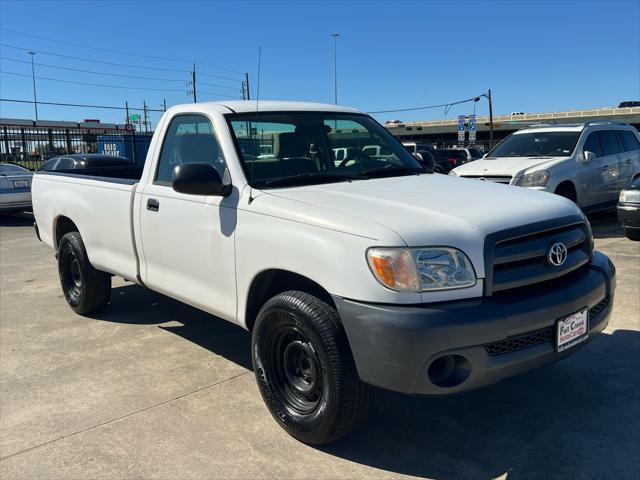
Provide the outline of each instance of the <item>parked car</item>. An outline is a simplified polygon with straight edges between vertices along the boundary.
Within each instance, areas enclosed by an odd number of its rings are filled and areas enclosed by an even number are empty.
[[[625,232],[628,239],[640,241],[640,176],[633,181],[633,182],[620,192],[619,201],[617,208],[618,219]]]
[[[435,171],[438,173],[448,174],[451,170],[457,166],[464,164],[467,160],[467,155],[465,151],[457,149],[436,149],[433,151],[436,163]]]
[[[483,157],[483,153],[482,152],[479,148],[475,147],[469,147],[461,148],[459,147],[454,149],[459,150],[460,150],[464,152],[466,156],[466,163],[476,160],[477,160]]]
[[[102,154],[71,154],[54,157],[46,161],[38,170],[45,171],[75,170],[111,166],[133,165],[132,160],[124,157]]]
[[[619,104],[618,108],[619,108],[640,107],[640,101],[624,101]]]
[[[32,204],[31,199],[31,192],[32,172],[22,167],[12,164],[4,163],[0,165],[0,214],[6,215],[20,212],[31,208]]]
[[[400,121],[402,120],[389,120],[385,122],[385,126],[390,127],[399,127],[404,126],[404,122]]]
[[[142,173],[113,179],[97,169],[94,175],[40,171],[34,176],[33,195],[37,234],[56,254],[62,290],[71,309],[84,316],[108,306],[113,274],[206,311],[252,332],[251,356],[259,391],[276,422],[295,438],[311,444],[326,444],[348,433],[364,419],[369,385],[409,394],[449,395],[481,387],[572,355],[607,326],[616,286],[614,266],[606,256],[595,251],[589,222],[574,203],[554,195],[426,173],[406,148],[370,116],[349,108],[323,104],[261,101],[257,112],[255,102],[232,101],[182,105],[170,108],[159,122]],[[353,131],[362,132],[368,146],[375,142],[386,154],[377,158],[361,155],[353,162],[336,167],[332,149],[353,141]],[[257,133],[274,141],[274,158],[266,159],[242,151],[239,146]]]
[[[414,142],[402,142],[402,144],[410,153],[414,154],[420,151],[428,151],[432,152],[436,149],[431,145],[426,143]]]
[[[507,137],[482,159],[461,166],[452,171],[451,175],[525,187],[536,190],[556,193],[573,201],[585,211],[601,210],[614,208],[621,190],[633,179],[640,175],[640,136],[634,127],[620,122],[590,122],[584,124],[529,127],[520,130]]]

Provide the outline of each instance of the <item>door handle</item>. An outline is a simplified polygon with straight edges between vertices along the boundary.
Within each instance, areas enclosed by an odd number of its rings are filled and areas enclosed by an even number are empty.
[[[603,165],[605,166],[601,166],[603,167],[601,168],[603,171],[608,169],[608,165]]]
[[[150,198],[147,202],[147,210],[156,212],[159,211],[159,202],[157,199]]]
[[[625,162],[625,163],[630,164],[631,163],[631,159],[627,159]]]

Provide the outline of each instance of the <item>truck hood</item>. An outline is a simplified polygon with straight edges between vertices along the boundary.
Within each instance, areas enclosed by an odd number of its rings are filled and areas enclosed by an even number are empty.
[[[477,267],[482,264],[484,238],[490,233],[531,223],[579,214],[579,209],[570,201],[552,194],[516,187],[437,174],[419,175],[270,190],[260,197],[273,196],[272,207],[278,204],[279,216],[299,221],[303,215],[305,223],[325,224],[340,221],[339,229],[355,234],[378,238],[381,226],[391,230],[409,246],[447,245],[459,248],[466,252]],[[270,203],[268,198],[263,198],[264,203]]]
[[[469,175],[504,176],[518,177],[527,170],[537,167],[542,168],[549,167],[564,160],[566,160],[570,157],[496,157],[494,158],[486,158],[467,163],[454,169],[455,174],[463,176]]]

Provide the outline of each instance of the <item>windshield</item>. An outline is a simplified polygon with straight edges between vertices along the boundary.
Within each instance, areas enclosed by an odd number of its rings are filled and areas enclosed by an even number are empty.
[[[547,132],[542,131],[528,133],[514,134],[507,138],[493,150],[490,152],[489,157],[520,157],[543,156],[571,156],[579,138],[581,132]]]
[[[227,115],[246,175],[253,187],[267,188],[358,180],[391,176],[410,175],[424,172],[423,168],[411,154],[383,127],[366,115],[323,112],[260,112]]]

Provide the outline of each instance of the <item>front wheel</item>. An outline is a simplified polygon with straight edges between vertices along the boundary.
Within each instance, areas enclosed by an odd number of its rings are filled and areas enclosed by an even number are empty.
[[[110,274],[95,269],[90,263],[81,237],[78,232],[71,232],[64,235],[60,241],[58,253],[58,266],[61,285],[64,295],[70,307],[78,314],[87,314],[100,310],[109,303],[111,288],[111,278]]]
[[[253,332],[252,341],[252,356],[255,375],[263,399],[273,417],[293,437],[305,443],[319,445],[337,440],[356,428],[362,421],[366,412],[368,392],[366,386],[359,379],[346,336],[341,327],[338,316],[334,309],[314,296],[302,292],[288,291],[273,297],[260,310]]]
[[[640,229],[636,229],[626,228],[625,230],[625,234],[628,239],[635,241],[640,241]]]

